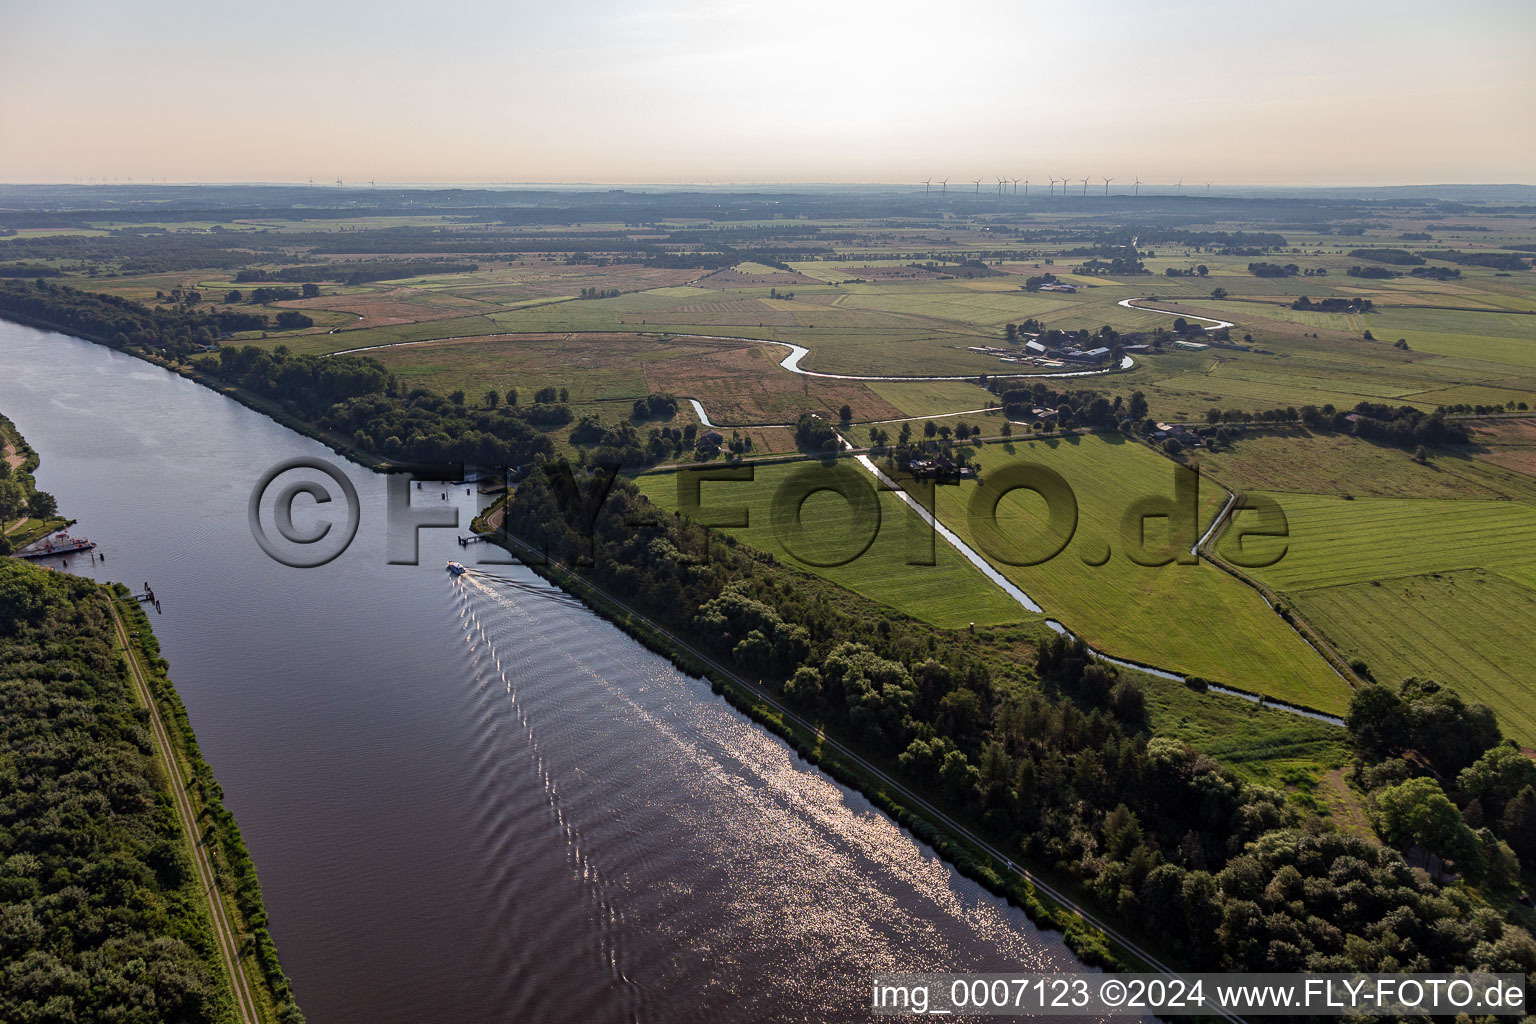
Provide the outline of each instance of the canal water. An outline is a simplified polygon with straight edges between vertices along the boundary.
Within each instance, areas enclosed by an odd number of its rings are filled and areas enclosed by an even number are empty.
[[[43,457],[38,479],[107,560],[71,555],[59,568],[155,590],[163,611],[150,613],[180,694],[260,870],[273,933],[301,1006],[313,1024],[865,1020],[872,971],[1047,971],[1082,969],[1061,942],[951,869],[862,798],[829,779],[693,679],[515,565],[452,579],[443,563],[483,552],[458,546],[454,529],[422,530],[419,565],[387,564],[383,478],[345,462],[327,449],[208,389],[122,354],[77,339],[0,322],[0,406]],[[253,486],[274,463],[300,456],[324,458],[348,474],[361,500],[357,539],[330,564],[301,570],[272,561],[254,542],[246,511]],[[417,505],[459,508],[463,535],[478,498],[463,487],[425,486],[411,495]],[[301,497],[295,526],[311,529],[322,511]]]

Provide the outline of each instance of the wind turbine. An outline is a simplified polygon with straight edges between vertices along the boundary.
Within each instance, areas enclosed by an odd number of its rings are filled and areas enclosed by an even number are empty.
[[[1056,182],[1056,179],[1054,175],[1048,175],[1049,180],[1048,193],[1049,195],[1054,196],[1054,186]]]
[[[931,187],[932,177],[931,177],[924,182],[925,186],[925,196],[927,196]]]
[[[1086,197],[1087,188],[1089,183],[1089,179],[1094,175],[1087,175],[1082,178],[1081,181],[1083,187],[1082,192],[1082,196]]]
[[[1104,186],[1105,184],[1104,194],[1107,196],[1109,193],[1109,184],[1115,179],[1107,177],[1104,177]]]
[[[1069,182],[1069,180],[1066,176],[1062,176],[1060,180],[1063,186],[1063,197],[1067,196],[1066,195],[1066,187]]]
[[[1139,179],[1139,174],[1136,175],[1133,187],[1133,194],[1137,197],[1139,197],[1139,186],[1141,183]]]
[[[1023,180],[1025,188],[1024,194],[1027,199],[1028,194],[1028,190],[1030,183],[1029,179],[1027,177]]]
[[[1013,194],[1016,195],[1018,194],[1018,184],[1023,179],[1017,178],[1012,178],[1013,186]]]
[[[341,178],[337,178],[335,183],[337,187],[343,187],[343,181]]]
[[[1210,188],[1212,182],[1207,181],[1205,184],[1205,193],[1208,197]]]
[[[973,180],[973,184],[975,187],[975,194],[979,194],[979,184],[982,179],[978,178]]]
[[[370,189],[376,189],[376,185],[374,180],[370,178]]]
[[[1182,196],[1182,176],[1177,183],[1176,187],[1179,195]]]
[[[947,183],[949,179],[942,179],[941,186],[941,197],[947,196]]]

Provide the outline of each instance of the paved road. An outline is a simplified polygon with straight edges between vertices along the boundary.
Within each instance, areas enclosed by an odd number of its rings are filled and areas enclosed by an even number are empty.
[[[186,791],[186,784],[151,689],[114,602],[111,609],[118,640],[126,655],[133,683],[149,710],[151,728],[158,755],[166,772],[178,817],[189,841],[200,888],[206,896],[219,953],[229,978],[239,1020],[244,1024],[260,1024],[260,1017],[251,987],[240,962],[240,942],[231,925],[223,899],[218,890],[214,871],[206,848],[201,841],[196,814]]]

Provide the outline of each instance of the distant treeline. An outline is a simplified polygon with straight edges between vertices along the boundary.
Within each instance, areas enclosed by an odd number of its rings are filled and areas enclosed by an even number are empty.
[[[1151,226],[1128,229],[1135,236],[1139,247],[1156,244],[1173,244],[1194,247],[1254,247],[1270,249],[1285,247],[1288,243],[1284,236],[1270,232],[1220,231],[1193,230]]]
[[[1387,248],[1357,248],[1349,251],[1347,255],[1356,259],[1361,259],[1396,265],[1415,266],[1422,265],[1426,262],[1423,257],[1401,249]]]
[[[209,312],[170,308],[151,308],[132,300],[107,294],[85,292],[65,285],[39,280],[34,282],[0,281],[0,314],[23,322],[48,327],[117,348],[137,347],[147,351],[160,350],[173,354],[187,354],[200,344],[207,344],[234,332],[270,329],[273,325],[265,314],[230,310]]]
[[[150,236],[135,234],[104,236],[66,235],[22,237],[0,241],[0,261],[19,260],[48,260],[114,265],[124,273],[159,273],[192,269],[233,269],[264,261],[263,251],[277,254],[276,236],[266,232],[211,232]]]
[[[240,270],[235,277],[236,283],[257,282],[294,282],[335,281],[347,284],[358,284],[384,280],[401,279],[438,274],[472,273],[479,270],[479,264],[438,260],[411,260],[407,261],[350,261],[292,266],[275,269],[251,268]]]
[[[57,268],[41,264],[32,264],[21,263],[17,264],[0,265],[0,278],[24,278],[33,279],[43,277],[55,277],[62,276],[62,272]]]
[[[1454,263],[1461,265],[1480,266],[1509,271],[1529,269],[1531,257],[1507,253],[1483,252],[1464,252],[1453,250],[1427,251],[1419,255],[1432,259]]]
[[[182,356],[237,332],[298,329],[313,325],[312,319],[296,310],[284,310],[273,320],[263,313],[224,309],[208,311],[184,307],[149,307],[136,301],[108,294],[88,292],[43,280],[31,282],[0,280],[0,316],[55,329],[120,349],[131,347]]]

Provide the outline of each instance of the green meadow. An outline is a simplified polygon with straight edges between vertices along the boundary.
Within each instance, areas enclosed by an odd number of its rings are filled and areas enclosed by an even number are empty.
[[[939,517],[1059,621],[1099,649],[1119,657],[1209,679],[1327,711],[1341,712],[1348,700],[1348,686],[1310,646],[1248,586],[1206,562],[1148,567],[1132,561],[1123,545],[1122,524],[1130,506],[1140,499],[1174,496],[1174,464],[1140,444],[1114,436],[1092,435],[1059,440],[986,445],[977,455],[984,481],[1014,465],[1035,464],[1059,473],[1076,495],[1079,522],[1070,542],[1059,555],[1039,565],[1007,565],[998,554],[1017,559],[1022,553],[987,540],[986,513],[971,506],[979,485],[974,480],[938,489]],[[1044,502],[1027,491],[1013,491],[997,505],[997,523],[1003,541],[1044,536]],[[1201,488],[1195,517],[1202,532],[1225,499],[1219,488]],[[1152,520],[1147,527],[1147,549],[1154,552],[1169,539]]]
[[[876,492],[873,478],[850,459],[829,463],[804,461],[756,466],[753,481],[704,481],[699,492],[701,518],[729,509],[745,509],[749,525],[729,528],[725,532],[789,565],[820,576],[903,613],[947,629],[996,625],[1036,619],[948,544],[933,535],[895,494]],[[687,480],[686,471],[644,474],[635,479],[643,494],[663,508],[679,509],[679,485]],[[865,505],[855,506],[837,494],[823,490],[798,503],[793,498],[799,490],[837,478],[836,473],[856,484]],[[931,558],[934,564],[910,564]]]

